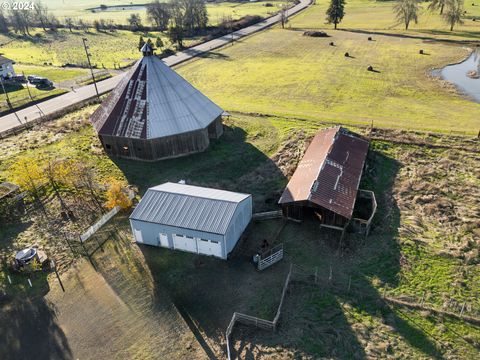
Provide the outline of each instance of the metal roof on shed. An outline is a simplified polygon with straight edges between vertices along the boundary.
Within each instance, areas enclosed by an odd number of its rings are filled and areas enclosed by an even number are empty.
[[[91,116],[91,120],[95,128],[100,134],[131,138],[153,139],[204,129],[222,114],[223,110],[204,95],[157,57],[153,55],[146,55],[135,64],[103,103]]]
[[[345,129],[337,127],[320,130],[313,139],[281,197],[278,203],[282,204],[300,201],[308,201],[327,209],[347,218],[351,218],[362,173],[368,149],[369,144],[366,140],[351,134]]]
[[[177,227],[224,235],[226,232],[235,212],[238,204],[252,195],[189,185],[174,183],[166,183],[161,185],[148,189],[130,217],[130,219],[155,223]]]

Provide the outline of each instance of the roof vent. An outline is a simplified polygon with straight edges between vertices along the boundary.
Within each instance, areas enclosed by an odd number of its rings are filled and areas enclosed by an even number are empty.
[[[180,184],[185,185],[186,183],[187,182],[183,179],[182,179],[177,182]]]

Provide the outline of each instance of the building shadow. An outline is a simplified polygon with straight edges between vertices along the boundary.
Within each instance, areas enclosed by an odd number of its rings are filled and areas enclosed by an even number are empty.
[[[68,360],[74,358],[63,330],[56,324],[56,316],[54,307],[42,297],[37,297],[30,299],[16,299],[7,305],[2,306],[0,313],[0,358],[6,360],[28,359],[33,357],[36,359],[63,359]]]
[[[123,173],[130,184],[137,187],[142,196],[148,188],[167,182],[177,182],[184,179],[187,184],[216,188],[226,190],[252,194],[254,201],[254,211],[262,211],[265,207],[273,209],[277,208],[276,204],[286,183],[287,179],[270,158],[252,144],[246,141],[246,133],[242,128],[225,126],[224,134],[220,139],[212,141],[206,151],[182,157],[154,162],[144,162],[112,157],[112,160]]]
[[[399,284],[399,274],[401,270],[401,250],[399,244],[400,211],[393,195],[393,184],[401,165],[395,160],[371,149],[368,156],[367,165],[360,188],[375,191],[378,203],[377,214],[374,219],[371,233],[367,239],[363,236],[348,234],[345,240],[345,246],[339,251],[340,234],[321,229],[313,217],[300,224],[289,222],[278,239],[284,243],[285,261],[295,264],[291,284],[286,296],[277,334],[254,328],[241,327],[232,334],[235,358],[258,358],[265,349],[274,349],[281,344],[283,348],[288,348],[298,358],[308,357],[365,359],[372,356],[365,351],[368,344],[385,348],[378,348],[384,355],[394,350],[390,344],[375,340],[375,328],[365,327],[365,317],[372,318],[380,325],[384,324],[395,334],[413,348],[430,358],[441,358],[442,354],[435,338],[405,311],[390,307],[384,298],[382,288],[396,288]],[[365,332],[369,335],[365,338],[360,335]]]

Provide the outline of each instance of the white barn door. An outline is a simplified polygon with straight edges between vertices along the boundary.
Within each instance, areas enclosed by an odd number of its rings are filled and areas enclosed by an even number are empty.
[[[135,229],[134,228],[134,233],[135,241],[139,243],[143,243],[143,239],[141,230]]]
[[[222,249],[221,244],[220,242],[202,239],[197,239],[198,247],[198,253],[201,254],[219,257],[222,257]]]
[[[169,245],[168,238],[167,234],[161,233],[159,233],[159,246],[163,247],[167,247],[168,249]]]
[[[196,241],[194,238],[190,238],[182,235],[173,234],[173,239],[174,249],[197,253],[197,246]]]

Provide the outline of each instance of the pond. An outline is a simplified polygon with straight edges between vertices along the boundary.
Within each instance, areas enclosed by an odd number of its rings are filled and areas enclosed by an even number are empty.
[[[460,63],[446,66],[437,73],[445,80],[454,84],[462,91],[473,98],[475,101],[480,102],[480,48],[477,47],[467,59]]]
[[[147,5],[143,5],[139,4],[140,5],[116,5],[101,7],[97,7],[86,9],[92,12],[117,11],[140,11],[145,9]]]

